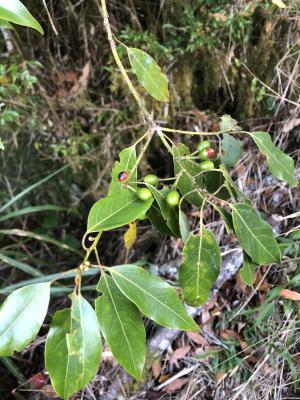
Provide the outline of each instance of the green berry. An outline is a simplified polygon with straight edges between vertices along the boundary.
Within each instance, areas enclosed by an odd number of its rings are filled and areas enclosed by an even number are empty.
[[[202,172],[203,171],[208,171],[214,169],[214,165],[213,161],[207,160],[202,162],[199,165],[199,166]]]
[[[151,199],[152,198],[152,194],[150,190],[147,188],[139,188],[137,191],[137,195],[139,199],[143,201],[147,201]]]
[[[198,150],[199,152],[203,150],[204,149],[210,148],[211,145],[209,141],[207,140],[200,142],[198,146]]]
[[[202,149],[199,153],[199,157],[204,160],[207,160],[213,158],[215,155],[215,150],[212,148],[204,148],[206,149]]]
[[[179,192],[175,190],[172,190],[168,193],[167,198],[167,202],[171,207],[176,206],[178,205],[180,200],[180,196]]]
[[[148,174],[150,175],[147,175],[143,178],[144,182],[153,186],[156,186],[159,180],[159,179],[156,175],[152,174]]]

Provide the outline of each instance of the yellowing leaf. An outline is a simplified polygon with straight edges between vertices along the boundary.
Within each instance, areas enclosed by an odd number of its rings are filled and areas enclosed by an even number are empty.
[[[282,8],[282,9],[287,7],[283,1],[281,0],[272,0],[272,3],[280,8]]]
[[[129,228],[128,229],[124,235],[124,241],[126,249],[130,249],[133,245],[136,240],[137,234],[137,229],[136,224],[137,223],[133,222],[129,224]]]

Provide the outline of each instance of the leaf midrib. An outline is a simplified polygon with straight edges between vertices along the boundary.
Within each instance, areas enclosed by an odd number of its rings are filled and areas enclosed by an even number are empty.
[[[125,280],[126,280],[139,289],[151,297],[157,302],[161,304],[161,305],[169,310],[174,314],[177,316],[186,323],[188,323],[190,326],[190,322],[186,321],[183,317],[178,314],[168,306],[155,297],[150,293],[145,290],[134,282],[127,278],[119,272],[115,270],[116,271],[112,271],[113,269],[112,267],[111,271],[113,276],[114,272],[115,273],[119,275]],[[118,283],[115,280],[116,284]]]
[[[100,224],[102,224],[107,220],[126,208],[136,201],[136,199],[132,199],[129,203],[127,203],[122,207],[117,209],[116,211],[112,213],[101,221],[102,222],[98,222],[94,225],[87,231],[91,232]]]
[[[264,149],[266,157],[272,160],[275,164],[279,165],[279,169],[281,168],[286,172],[288,176],[292,177],[293,179],[295,178],[293,174],[287,169],[286,169],[284,164],[282,164],[276,159],[265,145],[264,142],[254,135],[250,135],[259,142],[260,146]],[[275,150],[281,152],[276,146],[275,147],[272,141],[271,142],[272,146],[274,146]],[[286,155],[285,153],[282,154]],[[289,157],[288,154],[287,156]]]
[[[141,64],[139,60],[134,54],[134,52],[132,52],[130,53],[134,56],[133,57],[140,66],[144,72],[145,75],[149,77],[150,80],[156,88],[161,95],[160,88],[157,84],[155,80],[153,80],[151,76],[144,67],[143,64]],[[160,74],[164,75],[163,73],[157,65],[156,66]],[[155,60],[151,57],[151,58],[155,64],[152,65],[154,65],[156,64]],[[165,84],[165,79],[163,79],[164,81]],[[145,84],[142,86],[146,86]],[[146,56],[150,57],[149,55]],[[166,97],[164,96],[163,96],[164,98]]]
[[[248,226],[246,222],[242,217],[240,213],[239,213],[234,205],[232,206],[237,214],[244,224],[246,228],[250,233],[250,235],[254,237],[254,238],[259,244],[272,258],[276,263],[277,261],[277,260],[269,251],[258,239],[252,232],[252,231]]]
[[[15,324],[25,312],[29,307],[30,309],[30,307],[36,300],[36,298],[34,298],[22,311],[10,325],[0,334],[0,338],[6,333],[8,329],[13,328],[11,327],[15,325]]]
[[[131,357],[132,362],[135,372],[138,372],[136,368],[135,361],[133,355],[132,349],[126,333],[121,319],[118,312],[115,302],[107,281],[107,279],[105,276],[105,283],[107,287],[110,297],[118,319],[120,323],[125,339],[128,345]],[[137,373],[137,376],[139,376],[139,373]]]

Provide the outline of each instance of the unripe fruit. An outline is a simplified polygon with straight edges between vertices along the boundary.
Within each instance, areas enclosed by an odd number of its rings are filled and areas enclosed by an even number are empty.
[[[199,152],[203,150],[204,149],[210,148],[211,145],[209,141],[207,140],[200,142],[198,146],[198,150]]]
[[[152,174],[148,174],[150,175],[147,175],[143,178],[144,182],[153,186],[156,186],[159,180],[159,179],[156,175]]]
[[[167,202],[171,207],[176,206],[178,205],[180,200],[180,196],[179,192],[175,190],[172,190],[168,193],[167,198]]]
[[[213,161],[207,160],[202,162],[199,165],[199,166],[202,172],[203,171],[208,171],[214,169],[214,165]]]
[[[212,148],[208,148],[204,149],[199,152],[199,156],[201,159],[206,160],[213,158],[215,155],[215,150]]]
[[[129,175],[127,171],[121,171],[118,175],[118,181],[121,182],[125,182],[129,179]]]
[[[139,199],[143,201],[147,201],[151,199],[152,198],[152,194],[150,190],[147,188],[139,188],[137,191],[137,195]]]

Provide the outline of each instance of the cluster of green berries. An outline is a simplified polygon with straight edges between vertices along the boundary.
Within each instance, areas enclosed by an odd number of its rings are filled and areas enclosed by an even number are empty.
[[[199,156],[203,161],[199,164],[201,171],[208,171],[214,169],[214,164],[211,160],[215,155],[215,150],[211,146],[210,141],[203,141],[198,145]],[[180,193],[176,190],[170,190],[167,195],[166,200],[169,205],[173,207],[177,206],[180,201]],[[153,196],[149,188],[145,187],[137,188],[137,195],[140,200],[145,201],[150,200]],[[143,180],[145,183],[151,185],[155,187],[159,183],[159,178],[153,174],[149,174],[144,177]],[[128,171],[121,171],[118,176],[119,182],[127,182],[129,178]]]
[[[174,207],[178,205],[180,200],[180,195],[178,191],[176,190],[172,190],[170,191],[169,191],[166,198],[167,202],[169,205]],[[150,190],[151,189],[145,188],[147,187],[137,188],[137,195],[139,199],[143,201],[147,201],[151,199],[153,196]],[[159,182],[159,178],[157,176],[153,174],[148,174],[150,175],[146,175],[143,179],[144,182],[155,187],[158,183]],[[121,171],[118,176],[118,180],[121,182],[125,182],[129,179],[129,175],[127,171]]]
[[[215,151],[211,146],[210,142],[206,140],[207,141],[202,141],[198,146],[199,155],[200,159],[204,160],[199,164],[200,168],[202,171],[206,171],[214,169],[214,163],[211,159],[215,157]]]

